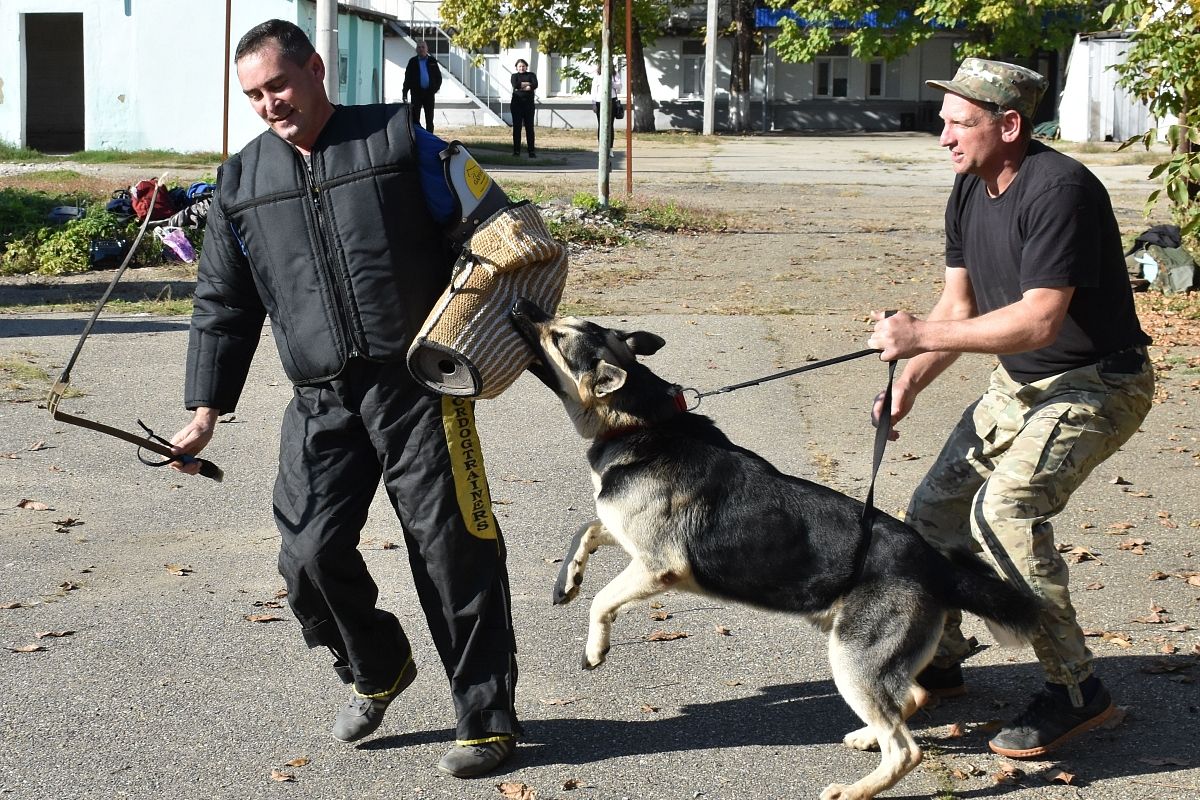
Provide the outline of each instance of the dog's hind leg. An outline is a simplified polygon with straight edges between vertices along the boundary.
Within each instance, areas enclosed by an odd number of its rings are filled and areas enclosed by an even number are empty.
[[[655,595],[679,583],[682,577],[671,571],[657,573],[649,571],[640,560],[635,559],[595,596],[590,609],[589,632],[582,664],[583,669],[594,669],[604,662],[610,646],[612,624],[621,608],[629,603]]]
[[[615,540],[598,519],[584,524],[576,531],[569,545],[552,591],[552,600],[555,605],[568,603],[578,595],[589,556],[601,546],[615,544]]]
[[[852,785],[832,784],[821,795],[822,800],[865,800],[893,786],[921,761],[922,755],[904,720],[916,710],[921,698],[911,678],[917,668],[927,662],[941,629],[942,611],[922,596],[896,587],[889,590],[857,590],[846,597],[833,623],[829,643],[830,664],[837,687],[852,710],[862,719],[866,726],[847,735],[843,741],[849,747],[865,750],[878,746],[882,757],[878,768]]]

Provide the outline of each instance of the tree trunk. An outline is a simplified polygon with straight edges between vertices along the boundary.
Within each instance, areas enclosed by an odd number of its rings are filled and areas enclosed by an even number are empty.
[[[744,132],[750,129],[749,111],[751,87],[751,60],[753,52],[755,25],[754,20],[754,0],[732,0],[732,18],[734,30],[730,86],[730,111],[729,124],[733,131]]]
[[[632,94],[633,106],[629,114],[635,132],[652,132],[656,130],[654,115],[654,104],[647,76],[640,26],[636,19],[633,21],[630,51],[627,55],[627,76]]]

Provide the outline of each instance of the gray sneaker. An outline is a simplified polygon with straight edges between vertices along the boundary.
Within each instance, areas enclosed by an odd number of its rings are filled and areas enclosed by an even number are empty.
[[[380,725],[388,705],[405,689],[413,682],[417,673],[415,664],[410,660],[398,679],[394,688],[382,696],[364,696],[355,691],[347,705],[337,712],[331,734],[336,740],[347,743],[359,740],[373,733]]]
[[[515,740],[509,736],[480,744],[452,746],[436,765],[439,771],[458,778],[469,778],[478,777],[491,772],[511,756],[515,749]]]

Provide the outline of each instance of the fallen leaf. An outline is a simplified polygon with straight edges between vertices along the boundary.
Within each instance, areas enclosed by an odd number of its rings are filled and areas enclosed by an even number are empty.
[[[721,625],[715,625],[715,631],[718,635],[727,636],[731,636],[731,631],[728,627]]]
[[[542,704],[550,706],[565,706],[577,702],[583,698],[576,696],[572,696],[567,698],[543,699],[539,700]]]
[[[40,645],[32,644],[23,646],[9,647],[5,648],[12,652],[17,653],[29,653],[45,651],[47,649]]]
[[[1067,551],[1066,561],[1077,564],[1093,560],[1099,561],[1097,554],[1085,547],[1070,547]]]
[[[1200,575],[1191,575],[1186,579],[1186,583],[1191,586],[1200,587]]]
[[[953,723],[948,726],[947,734],[947,738],[959,738],[965,735],[965,729],[961,723]]]
[[[47,631],[35,633],[35,637],[39,639],[48,638],[60,638],[70,636],[76,633],[72,630],[64,630],[60,631]]]
[[[672,617],[669,613],[663,610],[658,610],[650,612],[649,617],[651,620],[660,621],[664,621]]]
[[[1170,632],[1177,633],[1183,633],[1192,630],[1191,626],[1185,623],[1180,623],[1182,624],[1173,625],[1165,629]]]
[[[536,800],[536,791],[523,782],[505,782],[496,785],[499,793],[509,800]]]
[[[288,590],[286,588],[282,588],[277,590],[273,595],[274,598],[279,599],[285,598],[288,594]]]
[[[83,524],[82,521],[75,518],[68,517],[64,519],[52,521],[54,525],[60,526],[60,529],[68,528]]]
[[[1148,580],[1153,581],[1158,581],[1167,579],[1171,576],[1166,573],[1159,571],[1155,571],[1148,576]]]
[[[1106,526],[1106,530],[1113,531],[1120,531],[1132,529],[1136,527],[1133,523],[1127,522],[1115,522]]]
[[[24,603],[17,601],[11,601],[0,604],[0,610],[12,610],[21,608],[25,607]]]
[[[1118,475],[1112,479],[1108,482],[1115,485],[1132,485],[1131,482]]]
[[[176,576],[185,576],[194,572],[193,568],[187,565],[170,563],[163,565],[169,574]]]
[[[79,585],[71,581],[65,581],[59,585],[59,589],[65,592],[74,591],[80,589]]]
[[[1178,649],[1173,643],[1168,642],[1161,645],[1158,652],[1162,653],[1166,655],[1172,655],[1176,653]]]
[[[1005,784],[1014,783],[1025,775],[1023,770],[1011,764],[1006,763],[1001,765],[999,770],[992,775],[993,781],[997,784]]]
[[[1083,587],[1087,590],[1091,591],[1100,590],[1104,588],[1104,584],[1100,582],[1094,582]]]
[[[265,623],[277,621],[282,621],[282,618],[269,614],[251,614],[243,616],[247,621],[255,623]]]
[[[38,440],[32,444],[27,448],[27,451],[35,452],[47,449],[46,443],[42,440]]]
[[[661,631],[655,631],[648,635],[645,640],[650,642],[665,641],[670,641],[678,639],[687,638],[689,634],[681,631],[669,632]]]
[[[1186,664],[1180,661],[1161,659],[1155,659],[1155,660],[1140,667],[1139,671],[1146,674],[1162,674],[1179,672],[1190,668],[1191,664]]]
[[[1040,774],[1047,783],[1054,783],[1070,784],[1075,780],[1075,775],[1057,768],[1051,768]]]
[[[272,768],[270,776],[273,781],[280,782],[295,782],[296,778],[293,774],[287,773],[275,768]]]
[[[299,757],[285,763],[285,766],[290,767],[302,767],[307,765],[310,763],[310,759],[306,757]]]
[[[1136,555],[1144,555],[1145,551],[1145,547],[1149,545],[1149,541],[1143,538],[1132,538],[1121,541],[1117,545],[1117,550],[1129,551]]]
[[[26,510],[35,511],[42,511],[51,510],[47,504],[40,502],[27,499],[23,499],[18,502],[16,507]]]
[[[663,608],[663,604],[658,601],[653,601],[649,603],[649,607],[653,609],[658,609]]]
[[[1167,617],[1164,610],[1156,610],[1145,616],[1132,619],[1132,622],[1144,624],[1163,624],[1172,622],[1174,621]]]
[[[381,542],[380,546],[382,550],[388,550],[397,549],[398,545],[391,541],[385,540]]]
[[[255,601],[251,604],[255,607],[257,607],[277,609],[282,607],[282,603],[276,600],[271,600],[267,601]]]
[[[565,780],[560,788],[564,791],[572,791],[582,787],[581,779],[572,777]]]
[[[656,707],[648,704],[644,704],[640,706],[640,710],[644,713],[654,713],[660,711],[659,707]]]

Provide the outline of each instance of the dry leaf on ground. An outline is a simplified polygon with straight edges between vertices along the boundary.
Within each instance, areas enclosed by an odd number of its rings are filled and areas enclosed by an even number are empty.
[[[570,696],[572,697],[549,699],[541,699],[538,701],[545,705],[552,706],[565,706],[577,702],[583,698],[576,696]]]
[[[194,572],[193,568],[189,566],[181,564],[168,563],[163,565],[169,574],[176,576],[185,576]]]
[[[7,647],[5,648],[14,653],[29,653],[46,651],[46,648],[40,645],[31,644],[31,645],[18,646],[14,647]]]
[[[303,767],[310,763],[310,759],[306,757],[298,757],[285,763],[285,766],[290,767]]]
[[[536,791],[524,783],[514,781],[497,784],[497,788],[501,795],[509,800],[536,800]]]
[[[16,507],[24,510],[37,511],[42,511],[51,510],[50,506],[41,502],[28,499],[22,499],[17,503]]]
[[[282,618],[271,614],[251,614],[243,616],[247,621],[255,623],[265,623],[277,621],[282,621]]]
[[[280,782],[295,782],[296,780],[295,776],[289,773],[283,771],[276,768],[272,768],[270,776],[273,781]]]
[[[35,633],[35,637],[39,639],[48,638],[60,638],[70,636],[76,633],[72,630],[63,630],[59,631],[47,631]]]
[[[731,636],[731,631],[728,627],[721,625],[715,625],[715,631],[718,635],[727,636]]]
[[[646,641],[652,642],[663,641],[670,641],[678,639],[687,638],[689,634],[682,631],[669,632],[660,630],[653,632],[646,637]]]
[[[1070,773],[1058,768],[1052,768],[1041,773],[1041,777],[1048,783],[1053,783],[1072,784],[1076,776],[1072,773]]]

